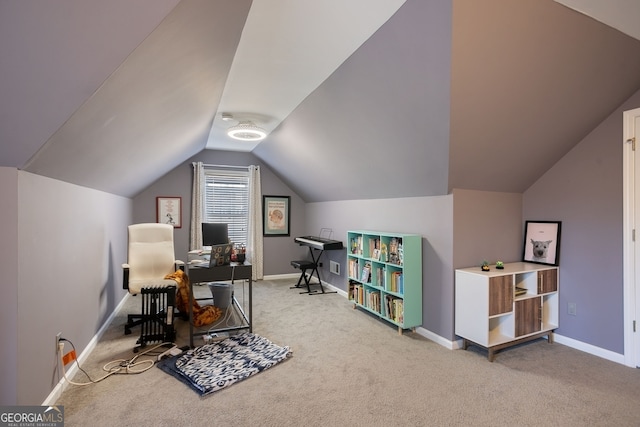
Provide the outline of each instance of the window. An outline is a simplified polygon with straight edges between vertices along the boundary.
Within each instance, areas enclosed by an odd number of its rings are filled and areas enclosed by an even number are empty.
[[[205,196],[203,222],[220,223],[228,224],[228,230],[229,238],[233,244],[247,245],[249,216],[249,170],[232,170],[205,168]]]

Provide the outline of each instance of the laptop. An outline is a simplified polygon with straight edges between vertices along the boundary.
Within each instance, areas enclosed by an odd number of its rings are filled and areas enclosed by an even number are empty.
[[[218,245],[213,245],[211,248],[210,260],[209,265],[210,268],[214,267],[219,266],[229,265],[231,261],[232,244],[220,244]]]

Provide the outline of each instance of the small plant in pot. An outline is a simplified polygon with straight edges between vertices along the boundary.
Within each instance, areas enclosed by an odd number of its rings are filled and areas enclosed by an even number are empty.
[[[489,265],[487,261],[483,261],[483,263],[481,265],[481,270],[484,271],[488,271],[490,270]]]
[[[496,261],[496,269],[504,269],[504,263],[501,261]]]

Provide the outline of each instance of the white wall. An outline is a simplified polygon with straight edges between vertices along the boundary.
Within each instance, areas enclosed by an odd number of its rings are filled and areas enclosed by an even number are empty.
[[[309,203],[306,208],[306,235],[317,235],[321,228],[332,228],[333,238],[346,244],[346,235],[348,230],[371,230],[375,231],[415,233],[423,236],[423,327],[433,333],[449,340],[453,339],[453,219],[453,196],[445,196],[325,202]],[[346,276],[346,251],[325,251],[324,266],[321,272],[322,279],[345,291],[348,280]],[[328,272],[328,262],[331,259],[341,263],[341,275],[337,276]]]
[[[60,332],[75,345],[80,354],[126,293],[122,288],[121,264],[126,261],[127,225],[131,224],[132,200],[25,172],[18,172],[18,228],[18,297],[17,352],[19,356],[17,374],[18,380],[17,403],[23,405],[37,405],[44,401],[58,381],[55,371],[56,361],[54,343],[55,334]]]

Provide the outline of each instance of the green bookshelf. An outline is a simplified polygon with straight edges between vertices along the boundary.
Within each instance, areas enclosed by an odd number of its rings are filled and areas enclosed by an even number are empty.
[[[414,329],[422,324],[422,236],[413,234],[404,234],[369,231],[347,231],[348,299],[353,302],[354,308],[359,308],[374,314],[397,326],[400,334],[406,329]]]

